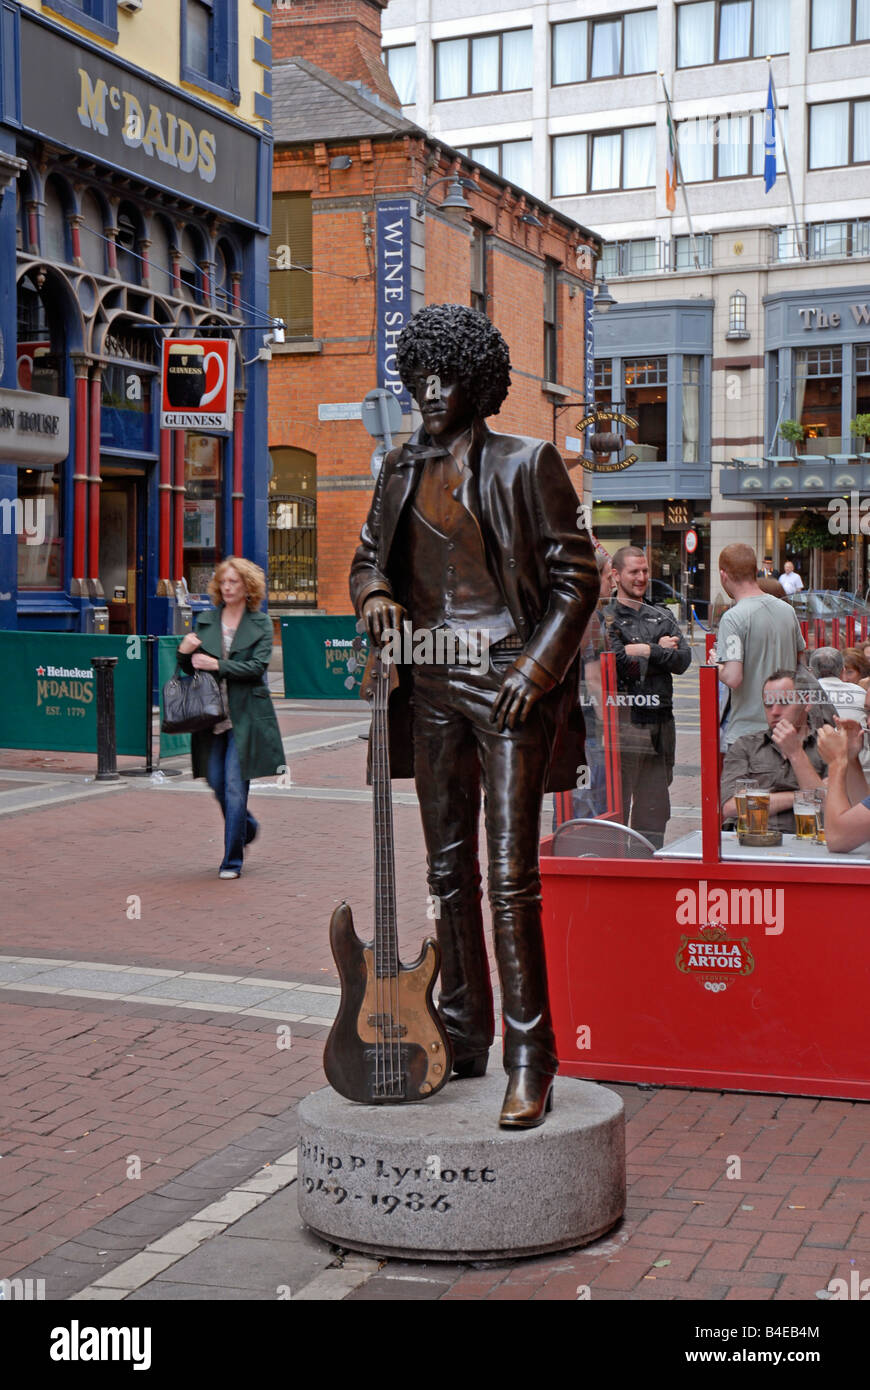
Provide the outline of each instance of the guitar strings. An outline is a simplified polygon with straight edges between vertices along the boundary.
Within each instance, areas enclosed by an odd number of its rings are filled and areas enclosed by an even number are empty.
[[[376,900],[376,949],[375,955],[376,1003],[381,1029],[386,1028],[388,1047],[379,1041],[376,1045],[376,1079],[393,1097],[402,1093],[401,1034],[395,913],[392,808],[389,780],[388,719],[389,671],[379,656],[377,661],[378,673],[375,689],[374,716],[376,720],[377,752],[375,799],[375,817],[379,858]],[[378,922],[380,922],[380,940],[378,940]],[[377,913],[378,900],[382,911]]]

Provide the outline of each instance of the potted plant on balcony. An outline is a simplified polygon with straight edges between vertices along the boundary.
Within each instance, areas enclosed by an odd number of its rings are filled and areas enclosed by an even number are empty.
[[[796,445],[803,441],[805,434],[804,427],[797,421],[793,419],[786,419],[781,422],[778,432],[781,438],[791,445],[791,454],[794,458],[796,450]]]
[[[867,440],[870,435],[870,413],[860,413],[850,423],[850,431],[856,442],[856,452],[860,454],[865,453],[867,446]]]

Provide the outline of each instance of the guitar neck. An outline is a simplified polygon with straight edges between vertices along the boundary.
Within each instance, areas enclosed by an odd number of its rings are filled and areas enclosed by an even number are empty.
[[[395,894],[395,867],[391,786],[389,762],[388,719],[389,671],[378,657],[374,679],[375,695],[372,714],[371,751],[375,864],[374,883],[375,887],[374,906],[374,959],[376,976],[383,977],[397,975],[399,962]]]

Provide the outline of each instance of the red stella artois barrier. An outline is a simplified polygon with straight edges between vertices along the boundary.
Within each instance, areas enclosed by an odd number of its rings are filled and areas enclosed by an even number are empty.
[[[164,339],[163,348],[161,390],[161,427],[173,429],[203,429],[227,433],[232,433],[233,398],[235,374],[235,344],[225,339],[174,339]]]

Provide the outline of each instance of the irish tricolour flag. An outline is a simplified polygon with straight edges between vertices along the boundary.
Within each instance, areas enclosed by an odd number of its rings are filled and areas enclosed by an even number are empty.
[[[668,130],[668,151],[666,169],[666,204],[669,211],[674,212],[676,200],[676,145],[675,132],[669,111],[667,118]]]

